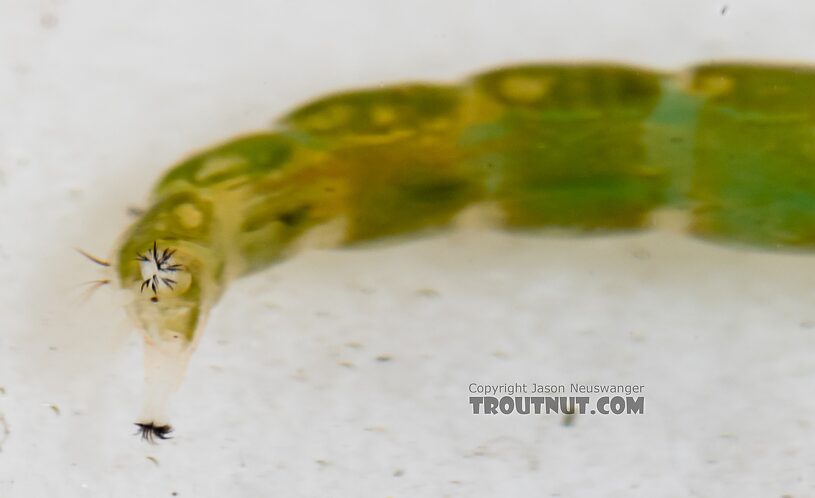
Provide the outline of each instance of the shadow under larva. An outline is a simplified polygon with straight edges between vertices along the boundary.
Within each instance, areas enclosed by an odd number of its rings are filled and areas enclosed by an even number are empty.
[[[338,247],[435,231],[477,219],[496,229],[534,231],[553,228],[598,233],[643,230],[653,226],[656,212],[682,212],[688,234],[720,243],[805,250],[815,245],[815,149],[812,145],[815,116],[815,69],[739,63],[714,63],[671,74],[611,64],[532,64],[484,72],[457,84],[420,83],[335,94],[301,106],[278,120],[271,130],[244,135],[198,153],[169,169],[152,190],[148,207],[126,231],[110,262],[111,281],[129,293],[128,313],[144,337],[146,390],[143,410],[136,422],[144,440],[164,439],[171,432],[168,404],[203,333],[207,316],[231,280],[265,268],[315,244]]]

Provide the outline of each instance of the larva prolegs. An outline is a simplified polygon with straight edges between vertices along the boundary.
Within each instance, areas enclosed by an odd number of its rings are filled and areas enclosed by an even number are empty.
[[[194,350],[194,345],[186,345],[180,344],[175,348],[159,345],[147,339],[144,342],[144,382],[143,405],[136,423],[143,438],[149,441],[157,439],[165,439],[172,430],[170,423],[169,412],[170,400],[178,389],[184,377],[191,356]]]

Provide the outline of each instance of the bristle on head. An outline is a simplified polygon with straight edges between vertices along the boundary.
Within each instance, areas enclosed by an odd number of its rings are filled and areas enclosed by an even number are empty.
[[[105,267],[110,267],[111,263],[110,262],[94,256],[87,252],[83,250],[78,248],[74,248],[77,252],[89,260],[98,265]]]

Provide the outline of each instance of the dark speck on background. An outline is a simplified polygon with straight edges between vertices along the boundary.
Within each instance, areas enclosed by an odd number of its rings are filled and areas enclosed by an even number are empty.
[[[0,414],[0,452],[2,452],[2,446],[5,441],[8,437],[10,433],[9,427],[5,420],[2,414]]]
[[[57,15],[52,13],[45,13],[40,16],[40,24],[42,28],[47,29],[52,29],[58,26],[59,23],[59,19]]]
[[[631,254],[635,259],[642,260],[647,260],[651,258],[651,254],[648,250],[641,248],[635,248],[631,250]]]
[[[436,290],[431,288],[423,288],[415,291],[416,295],[424,297],[431,298],[439,297],[440,293]]]

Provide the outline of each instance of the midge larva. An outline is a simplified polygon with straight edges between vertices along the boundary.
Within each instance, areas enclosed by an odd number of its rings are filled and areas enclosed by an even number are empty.
[[[581,231],[644,230],[656,209],[667,208],[687,212],[689,233],[711,240],[759,246],[808,249],[815,246],[815,69],[747,64],[708,64],[675,75],[606,64],[577,65],[546,64],[511,67],[479,74],[457,85],[409,84],[333,95],[300,107],[279,120],[273,129],[240,137],[197,154],[169,170],[153,188],[150,205],[124,235],[111,263],[115,282],[130,294],[129,313],[145,339],[146,388],[144,408],[137,422],[145,439],[164,438],[170,430],[167,405],[203,332],[206,317],[231,280],[271,265],[296,251],[304,237],[323,226],[338,228],[337,246],[448,227],[464,209],[477,204],[489,205],[499,227],[523,231],[557,227]]]

